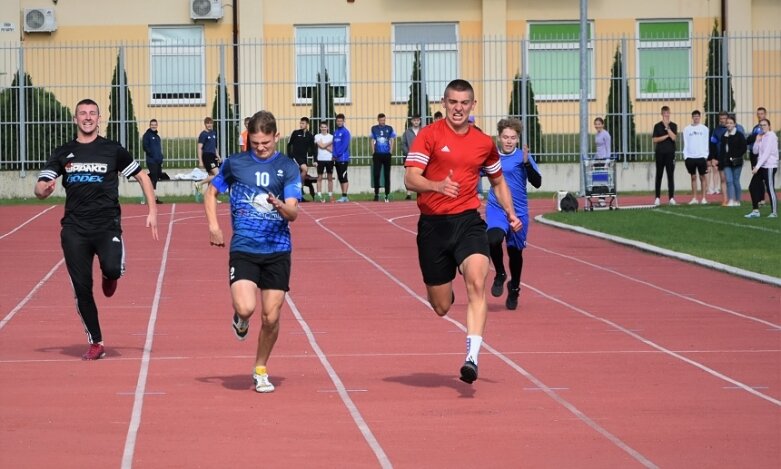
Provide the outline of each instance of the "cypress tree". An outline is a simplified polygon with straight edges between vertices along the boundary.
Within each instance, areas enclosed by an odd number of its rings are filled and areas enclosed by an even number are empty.
[[[240,130],[239,126],[240,124],[235,118],[230,96],[226,87],[226,111],[225,115],[226,129],[227,135],[221,135],[221,121],[219,117],[219,110],[222,105],[222,97],[220,90],[222,83],[222,77],[218,74],[211,114],[214,124],[214,129],[218,136],[218,149],[220,148],[219,143],[224,139],[226,146],[226,155],[220,155],[224,158],[240,151],[238,140]]]
[[[312,103],[311,128],[312,132],[316,134],[319,132],[319,127],[322,122],[327,124],[330,132],[333,132],[335,128],[334,90],[330,83],[329,75],[326,69],[324,75],[324,80],[321,79],[320,73],[317,73],[317,79],[313,94]],[[322,88],[325,88],[325,109],[321,110],[321,102]]]
[[[543,136],[539,119],[539,113],[535,99],[531,80],[527,76],[526,97],[526,122],[524,122],[524,130],[527,134],[527,140],[530,150],[535,156],[536,161],[540,162],[544,161],[543,155],[545,151]],[[513,89],[508,113],[510,117],[522,118],[521,100],[522,86],[522,79],[520,73],[516,73],[513,82]]]
[[[620,48],[617,48],[614,56],[614,60],[611,71],[611,78],[605,118],[605,129],[611,136],[612,146],[611,153],[617,155],[623,152],[623,128],[624,124],[621,114],[621,85],[623,77],[622,58]],[[628,130],[627,134],[628,138],[627,148],[629,153],[633,153],[637,150],[636,139],[636,130],[633,112],[633,108],[629,93],[628,82],[623,92],[627,95]]]
[[[126,142],[121,142],[134,158],[142,156],[138,126],[134,112],[132,97],[128,86],[127,75],[124,69],[121,71],[125,85],[124,89],[120,89],[119,69],[120,65],[120,58],[118,53],[114,70],[112,74],[111,87],[111,91],[109,99],[109,119],[105,137],[111,140],[120,141],[121,132],[120,105],[120,93],[124,92],[126,103],[124,119],[125,121]]]
[[[405,124],[405,129],[409,127],[410,123],[410,118],[416,114],[420,114],[423,119],[422,123],[430,123],[431,119],[431,113],[430,106],[425,84],[422,80],[422,72],[420,58],[420,51],[414,51],[413,68],[411,78],[410,90],[408,102],[407,120]],[[425,105],[425,113],[421,112],[421,105]]]
[[[722,58],[723,41],[726,40],[721,34],[718,29],[718,22],[716,19],[708,44],[708,53],[707,66],[705,80],[705,100],[704,107],[706,119],[705,125],[712,130],[718,126],[718,113],[723,110],[729,112],[733,111],[735,107],[735,103],[731,79],[728,64],[726,70]],[[726,74],[727,78],[727,101],[723,102],[723,91],[724,87],[722,77]]]

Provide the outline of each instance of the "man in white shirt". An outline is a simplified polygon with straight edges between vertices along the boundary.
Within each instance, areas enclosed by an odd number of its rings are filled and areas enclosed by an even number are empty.
[[[333,191],[333,173],[334,169],[333,152],[333,135],[329,133],[328,125],[324,122],[320,124],[320,133],[314,136],[315,144],[317,148],[317,199],[323,203],[327,200],[322,196],[322,185],[323,173],[325,172],[327,176],[328,194],[328,198],[330,202],[334,202]]]
[[[707,186],[706,181],[706,174],[708,170],[707,159],[709,152],[709,131],[707,127],[701,123],[701,114],[699,110],[694,110],[691,115],[692,119],[692,124],[688,125],[683,132],[684,146],[683,153],[685,166],[691,177],[692,199],[689,203],[691,205],[699,203],[704,204],[708,204],[705,194]],[[700,197],[699,202],[697,196],[697,175],[699,175],[700,183]]]

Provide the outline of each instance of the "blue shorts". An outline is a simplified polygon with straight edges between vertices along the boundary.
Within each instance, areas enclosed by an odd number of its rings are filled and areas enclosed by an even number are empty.
[[[523,226],[519,232],[512,232],[505,211],[500,207],[490,203],[486,205],[486,219],[487,229],[498,228],[505,232],[506,242],[509,247],[514,247],[518,249],[524,249],[526,246],[526,241],[528,230],[528,212],[515,214],[521,219]]]

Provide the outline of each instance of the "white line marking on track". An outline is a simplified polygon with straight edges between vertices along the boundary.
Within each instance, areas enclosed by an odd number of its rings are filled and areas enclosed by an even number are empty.
[[[687,296],[626,274],[617,271],[579,258],[554,251],[532,244],[528,244],[527,247],[531,247],[538,250],[584,264],[596,269],[611,273],[624,279],[655,289],[684,300],[692,302],[705,307],[710,308],[738,317],[763,324],[775,329],[781,330],[781,325],[777,324],[758,318],[740,313],[729,309]]]
[[[303,331],[306,333],[308,342],[328,374],[335,387],[337,392],[369,446],[374,453],[381,467],[386,468],[392,468],[392,465],[386,454],[362,416],[357,407],[349,396],[346,388],[312,334],[311,330],[293,301],[289,293],[286,297],[286,301]]]
[[[34,295],[49,279],[64,262],[64,258],[63,258],[37,283],[24,299],[22,299],[0,322],[0,330],[14,317],[17,312],[21,310]]]
[[[176,203],[171,209],[168,231],[162,255],[160,269],[157,280],[147,331],[134,398],[134,402],[124,448],[121,468],[128,469],[132,467],[135,446],[140,425],[144,398],[155,329],[163,282],[165,276],[168,255],[172,237]]]
[[[663,209],[656,209],[651,213],[657,213],[694,219],[709,223],[726,225],[743,229],[749,229],[759,231],[763,231],[772,233],[781,234],[781,231],[769,228],[743,223],[735,223],[718,220],[687,214],[670,211]]]
[[[781,406],[781,401],[772,397],[756,391],[749,386],[685,356],[668,349],[627,329],[612,321],[598,316],[546,293],[532,286],[527,286],[527,288],[548,299],[591,319],[599,321],[618,329],[624,333],[639,341],[672,357],[676,358],[697,368],[715,377],[732,384],[748,392],[777,406]]]
[[[603,427],[561,396],[535,376],[500,352],[496,349],[490,346],[487,342],[483,342],[483,347],[506,364],[530,381],[547,395],[566,409],[584,423],[644,466],[650,468],[657,468],[658,466]],[[333,231],[318,222],[317,223],[320,227],[342,243],[351,250],[385,275],[411,296],[416,299],[429,309],[431,309],[430,303],[372,259],[358,250]],[[443,319],[448,321],[465,333],[466,329],[465,325],[445,315]]]
[[[58,206],[56,205],[52,205],[35,215],[12,230],[0,236],[0,240],[4,239],[5,237],[9,236],[37,218],[43,215]]]

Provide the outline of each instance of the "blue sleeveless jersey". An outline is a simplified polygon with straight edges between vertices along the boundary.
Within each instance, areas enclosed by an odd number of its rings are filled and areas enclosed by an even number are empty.
[[[262,161],[249,151],[233,155],[224,161],[218,174],[212,182],[220,193],[230,190],[230,199],[233,234],[230,248],[231,252],[240,252],[252,254],[267,254],[292,251],[291,240],[288,221],[283,218],[267,200],[268,193],[272,193],[280,200],[291,198],[300,199],[301,195],[300,171],[295,161],[278,152],[268,159]]]
[[[519,148],[509,155],[499,152],[503,175],[507,184],[512,197],[513,204],[516,214],[523,224],[522,230],[517,233],[512,233],[509,228],[505,213],[497,199],[493,189],[489,191],[486,207],[486,220],[488,228],[499,228],[504,230],[507,235],[507,244],[521,249],[525,248],[529,222],[528,209],[527,186],[528,177],[526,169],[523,163],[523,150]],[[531,154],[527,157],[534,169],[539,173],[539,169]]]

